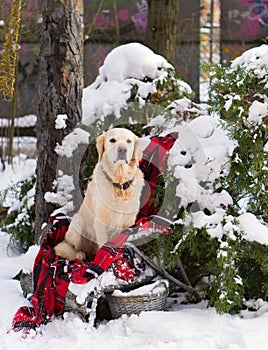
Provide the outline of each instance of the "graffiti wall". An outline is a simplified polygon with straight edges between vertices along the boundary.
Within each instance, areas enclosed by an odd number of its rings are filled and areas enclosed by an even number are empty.
[[[108,53],[117,45],[133,41],[144,42],[147,24],[147,15],[148,9],[147,0],[92,0],[84,2],[84,32],[85,36],[84,63],[85,68],[84,75],[85,86],[89,84],[96,78],[99,69]],[[221,0],[221,61],[227,64],[235,57],[250,47],[262,44],[268,33],[268,0]],[[21,46],[19,52],[18,81],[17,116],[33,113],[36,113],[38,72],[39,34],[42,22],[40,8],[41,4],[40,0],[23,1],[22,22],[20,34],[20,40]],[[199,87],[200,26],[200,0],[179,0],[179,16],[177,50],[174,64],[184,80],[190,84],[196,93],[198,101]],[[0,50],[4,37],[4,32],[8,22],[12,0],[0,0]],[[0,117],[10,117],[12,107],[10,103],[3,102],[0,96]]]
[[[227,63],[234,58],[240,55],[241,53],[250,48],[264,43],[265,38],[268,36],[268,0],[225,0],[221,2],[221,27],[222,61]]]
[[[136,0],[128,1],[122,0],[112,1],[114,0],[99,1],[95,1],[85,2],[85,18],[84,16],[86,41],[85,48],[85,67],[91,67],[85,70],[85,84],[87,85],[94,80],[98,72],[98,69],[109,51],[119,43],[125,43],[135,41],[144,42],[147,25],[147,15],[148,9],[147,0]],[[199,0],[179,0],[178,40],[175,61],[175,66],[184,79],[190,84],[196,93],[196,98],[198,101],[199,91],[199,23],[200,11]]]
[[[106,56],[113,48],[119,44],[136,41],[142,42],[144,40],[147,24],[147,11],[148,9],[147,0],[132,0],[128,1],[122,0],[107,0],[101,1],[93,0],[84,2],[84,20],[85,28],[84,32],[85,36],[85,67],[90,67],[90,69],[85,68],[85,85],[90,84],[97,76],[99,67],[101,66]]]
[[[98,71],[106,56],[117,45],[133,41],[144,42],[147,24],[147,17],[148,7],[147,0],[91,0],[84,2],[84,34],[85,38],[84,57],[84,77],[85,85],[90,84],[96,78]],[[39,45],[38,41],[41,22],[40,0],[30,0],[23,3],[22,18],[22,26],[20,34],[21,47],[19,53],[17,115],[19,116],[36,112],[37,96],[36,96],[38,77],[38,57]],[[178,41],[175,65],[184,80],[188,82],[196,92],[197,100],[199,93],[199,0],[178,0],[180,9],[179,14]],[[0,49],[4,38],[4,29],[8,22],[12,0],[0,0]],[[10,103],[2,102],[0,96],[0,117],[10,117],[12,107]]]

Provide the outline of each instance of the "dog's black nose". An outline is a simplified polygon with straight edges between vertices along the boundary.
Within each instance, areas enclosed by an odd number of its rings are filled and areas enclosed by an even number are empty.
[[[120,147],[122,146],[118,147],[118,159],[120,160],[124,159],[122,160],[126,159],[126,157],[127,149],[124,147]]]
[[[125,154],[127,150],[126,148],[122,147],[118,147],[118,153],[120,153]]]

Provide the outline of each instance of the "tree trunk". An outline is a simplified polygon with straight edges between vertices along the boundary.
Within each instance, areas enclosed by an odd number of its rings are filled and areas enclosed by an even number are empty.
[[[178,22],[179,0],[148,0],[148,21],[146,35],[146,45],[154,51],[159,54],[165,57],[169,62],[173,64],[175,55],[176,46],[176,42]]]
[[[76,125],[81,119],[82,112],[81,107],[83,81],[82,54],[83,44],[82,21],[82,0],[68,0],[64,1],[58,0],[42,0],[42,6],[43,24],[41,34],[41,40],[39,70],[40,79],[38,93],[37,120],[36,130],[37,138],[37,167],[36,174],[37,176],[35,206],[36,213],[35,228],[35,238],[37,242],[41,232],[41,225],[46,222],[49,216],[56,208],[54,204],[45,202],[44,196],[46,192],[53,192],[57,175],[57,166],[58,156],[55,150],[55,146],[61,143],[64,137],[73,130]],[[61,129],[55,129],[55,121],[58,114],[66,114],[68,118],[66,121],[66,127]]]

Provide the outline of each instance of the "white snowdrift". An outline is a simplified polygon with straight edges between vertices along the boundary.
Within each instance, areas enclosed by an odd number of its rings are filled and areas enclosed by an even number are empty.
[[[166,77],[168,69],[174,67],[163,57],[156,54],[149,48],[139,43],[134,42],[120,46],[112,50],[107,56],[102,67],[99,69],[99,74],[94,83],[90,85],[83,90],[82,108],[83,111],[82,124],[87,126],[92,124],[96,119],[102,119],[109,114],[120,115],[120,109],[127,107],[127,101],[130,97],[133,86],[137,86],[137,97],[139,103],[144,104],[148,95],[156,92],[156,82]],[[187,83],[180,81],[181,90],[189,93],[193,92]],[[150,81],[143,81],[144,78],[149,78]]]
[[[244,232],[245,239],[249,241],[254,241],[258,242],[262,244],[268,245],[268,227],[261,223],[256,217],[256,216],[251,213],[242,213],[238,218],[239,223],[238,227]]]
[[[268,343],[267,332],[264,325],[268,322],[268,313],[264,313],[257,318],[248,318],[242,319],[238,316],[222,315],[217,314],[214,308],[207,308],[207,304],[203,302],[195,305],[180,305],[182,298],[178,297],[178,304],[173,304],[168,311],[160,312],[144,312],[139,315],[125,316],[107,323],[103,323],[97,328],[93,328],[80,320],[77,316],[66,313],[63,318],[55,319],[42,328],[40,333],[34,338],[25,340],[21,339],[21,332],[7,334],[7,330],[11,328],[11,322],[15,312],[20,306],[29,304],[22,294],[19,281],[12,279],[22,267],[25,258],[31,260],[30,256],[17,255],[8,250],[9,235],[0,232],[0,307],[1,313],[0,324],[1,350],[35,350],[39,349],[46,350],[57,349],[74,350],[82,350],[86,349],[99,350],[117,349],[122,350],[178,350],[213,350],[217,349],[234,350],[262,350],[267,348]],[[34,254],[34,247],[30,254]],[[268,303],[262,302],[264,306]]]

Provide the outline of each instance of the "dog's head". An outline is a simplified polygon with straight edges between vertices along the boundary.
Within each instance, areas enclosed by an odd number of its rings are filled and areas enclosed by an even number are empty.
[[[97,139],[97,147],[99,158],[99,162],[104,156],[111,162],[116,165],[127,163],[127,164],[134,160],[137,166],[142,156],[139,139],[133,132],[127,129],[123,128],[114,128],[107,131],[101,135]]]

